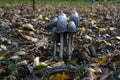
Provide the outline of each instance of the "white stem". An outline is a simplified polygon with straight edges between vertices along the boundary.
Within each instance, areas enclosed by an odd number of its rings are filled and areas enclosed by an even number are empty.
[[[67,45],[68,47],[67,42],[68,42],[67,39],[67,34],[64,33],[64,52],[68,51],[67,50]]]
[[[71,52],[72,54],[72,49],[74,44],[72,43],[74,42],[73,39],[73,34],[71,32]]]
[[[66,50],[68,51],[66,51],[68,55],[69,53],[69,34],[67,34],[67,45]]]
[[[60,35],[60,59],[63,59],[63,44],[64,46],[63,37],[64,37],[62,32]]]
[[[54,56],[56,56],[56,54],[57,44],[55,40],[54,45]]]
[[[68,41],[69,46],[68,44],[69,50],[68,48],[69,53],[68,51],[69,56],[69,60],[71,60],[71,55],[72,49],[71,51],[72,45],[72,37],[71,39],[72,36],[70,32],[69,34],[69,43]]]

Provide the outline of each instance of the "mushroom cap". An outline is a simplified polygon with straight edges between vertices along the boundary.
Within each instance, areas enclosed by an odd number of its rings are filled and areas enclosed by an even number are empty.
[[[74,10],[74,12],[73,10],[70,16],[70,21],[74,21],[77,28],[78,27],[80,26],[80,18],[78,13]]]
[[[74,22],[72,21],[71,20],[68,24],[67,28],[68,32],[72,33],[76,33],[78,31]]]
[[[52,27],[52,28],[57,26],[57,23],[58,19],[59,18],[55,17],[50,21],[50,25],[49,23],[48,27]]]
[[[67,31],[67,24],[68,24],[66,15],[62,12],[62,14],[61,12],[58,16],[58,19],[57,26],[55,30],[56,33],[63,33]]]
[[[58,14],[58,18],[59,18],[63,17],[67,19],[67,17],[65,13],[61,12]]]

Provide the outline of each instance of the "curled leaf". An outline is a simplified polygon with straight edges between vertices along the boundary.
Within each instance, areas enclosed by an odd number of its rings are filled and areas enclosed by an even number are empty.
[[[22,26],[27,29],[29,29],[35,31],[35,30],[32,24],[28,23],[29,24],[23,24]]]

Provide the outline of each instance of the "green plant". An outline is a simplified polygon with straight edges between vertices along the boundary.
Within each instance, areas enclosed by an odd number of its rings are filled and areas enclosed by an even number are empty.
[[[18,60],[16,58],[15,62],[8,65],[8,68],[11,72],[16,71],[17,71],[18,64],[17,66]]]

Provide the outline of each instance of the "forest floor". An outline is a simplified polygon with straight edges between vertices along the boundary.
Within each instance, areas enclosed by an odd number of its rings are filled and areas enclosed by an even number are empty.
[[[84,4],[37,4],[35,10],[33,10],[31,5],[29,4],[13,4],[15,5],[8,4],[4,6],[0,6],[0,80],[120,80],[120,7],[120,3],[86,3]],[[72,60],[70,61],[68,60],[68,56],[67,52],[64,52],[63,59],[64,60],[59,60],[58,56],[59,54],[59,49],[57,51],[57,56],[53,57],[53,43],[50,39],[51,31],[46,28],[52,18],[58,15],[59,12],[62,11],[69,17],[73,9],[76,9],[80,16],[80,27],[78,28],[78,32],[73,36],[74,43],[72,55]],[[58,46],[59,47],[59,43]]]

